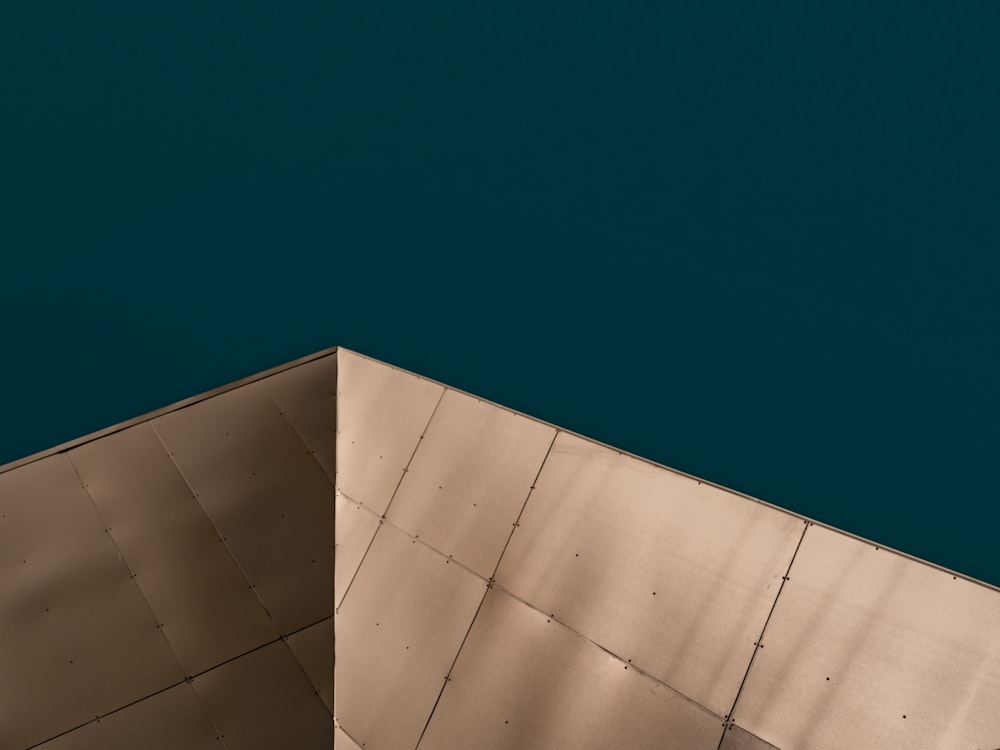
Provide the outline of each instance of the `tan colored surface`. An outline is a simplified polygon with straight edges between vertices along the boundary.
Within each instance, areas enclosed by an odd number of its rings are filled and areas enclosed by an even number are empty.
[[[393,523],[420,538],[446,555],[450,555],[486,578],[492,576],[502,551],[555,435],[555,429],[453,391],[446,391],[386,515]]]
[[[334,492],[327,475],[259,383],[255,383],[156,419],[151,423],[256,592],[283,634],[289,633],[333,614],[333,546],[329,540],[334,518]]]
[[[66,455],[55,455],[0,474],[0,747],[14,750],[35,744],[183,679],[182,671]]]
[[[733,714],[738,724],[786,750],[860,748],[955,749],[1000,747],[1000,594],[827,529],[810,525]]]
[[[726,731],[721,745],[718,750],[779,750],[776,747],[747,732],[738,726],[730,724]]]
[[[309,373],[275,372],[267,387],[253,382],[187,400],[183,416],[160,410],[173,449],[168,451],[148,420],[138,419],[71,443],[68,452],[14,463],[0,473],[0,747],[21,750],[51,738],[45,748],[168,748],[330,747],[333,721],[321,698],[332,704],[334,490],[324,467],[333,468],[332,446],[335,386],[322,380],[335,371],[335,357],[301,363]],[[184,675],[192,675],[234,734],[219,741]],[[311,624],[282,643],[261,598],[288,632]],[[197,674],[235,656],[218,669]]]
[[[313,686],[316,689],[331,715],[333,711],[333,668],[334,644],[331,636],[333,629],[333,618],[329,618],[287,637],[287,644],[302,667]]]
[[[204,512],[149,424],[144,423],[71,450],[68,454],[115,541],[187,675],[196,674],[278,637],[278,632]]]
[[[348,351],[245,382],[74,442],[69,453],[18,462],[0,473],[0,747],[21,750],[61,733],[45,750],[134,747],[315,748],[412,750],[426,727],[420,748],[677,747],[746,750],[813,748],[993,748],[1000,745],[1000,591],[794,516],[740,495],[561,431],[535,482],[555,428]],[[494,585],[481,609],[488,574],[513,530]],[[333,622],[337,629],[337,696],[332,697]],[[730,730],[722,725],[749,664]],[[181,679],[232,654],[236,658],[182,683]],[[330,719],[332,704],[357,746]],[[345,494],[336,498],[329,477],[338,476]],[[215,740],[209,714],[226,737]]]
[[[335,712],[338,721],[351,735],[375,750],[413,750],[432,710],[449,669],[486,590],[483,580],[387,524],[381,525],[355,581],[336,614],[336,671]]]
[[[442,386],[397,370],[355,354],[341,350],[338,354],[338,489],[353,500],[366,506],[380,516],[384,514],[444,390]]]
[[[361,746],[357,745],[351,738],[338,727],[335,729],[334,750],[361,750]]]
[[[154,695],[41,745],[38,750],[219,750],[221,744],[212,725],[189,684],[184,683]]]
[[[330,715],[286,644],[277,642],[230,662],[194,679],[194,690],[223,739],[227,750],[274,750],[278,748],[330,748],[333,740],[333,725]]]
[[[331,483],[335,478],[336,442],[336,413],[337,355],[332,354],[270,376],[261,381],[263,388],[275,403],[326,472]]]
[[[338,607],[358,569],[375,533],[379,526],[379,518],[370,510],[346,498],[339,494],[336,499],[336,546],[335,599]]]
[[[489,592],[419,748],[423,750],[521,750],[630,748],[656,750],[716,750],[721,733],[721,720],[634,670],[627,664],[496,588]]]
[[[721,717],[729,712],[804,526],[801,520],[623,455],[563,432],[559,434],[498,571],[497,583],[613,653],[620,655]]]

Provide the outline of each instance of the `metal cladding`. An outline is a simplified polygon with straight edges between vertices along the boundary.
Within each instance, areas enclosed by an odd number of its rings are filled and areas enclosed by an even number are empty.
[[[342,349],[339,366],[336,721],[338,747],[383,750],[518,750],[552,748],[676,748],[680,750],[767,750],[881,748],[984,750],[1000,747],[1000,591],[734,492],[627,454]]]
[[[0,749],[42,748],[46,750],[223,749],[330,747],[334,740],[332,681],[333,627],[333,544],[337,357],[331,351],[110,429],[0,470]]]
[[[340,348],[306,358],[0,469],[0,749],[321,748],[380,750],[672,748],[687,750],[902,748],[1000,748],[1000,590]]]

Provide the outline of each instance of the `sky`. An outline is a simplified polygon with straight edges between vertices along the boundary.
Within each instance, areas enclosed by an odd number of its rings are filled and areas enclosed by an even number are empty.
[[[998,521],[1000,250],[1000,6],[989,3],[772,4],[720,3],[257,3],[8,2],[0,4],[0,366],[0,464],[323,348],[339,344],[978,578],[1000,585]]]

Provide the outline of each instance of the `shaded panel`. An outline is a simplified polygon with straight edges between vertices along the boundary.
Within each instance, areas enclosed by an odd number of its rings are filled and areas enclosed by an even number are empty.
[[[338,350],[338,384],[339,402],[337,454],[338,466],[338,489],[352,499],[383,515],[444,390],[441,386],[343,350]]]
[[[40,746],[39,750],[137,750],[218,750],[221,746],[215,731],[198,701],[191,686],[185,683],[166,690],[100,719]]]
[[[354,742],[343,730],[338,727],[335,729],[334,746],[334,750],[361,750],[361,747]]]
[[[748,732],[738,726],[730,724],[727,728],[721,745],[718,750],[780,750],[775,746],[770,744]]]
[[[438,696],[444,680],[485,592],[485,581],[385,523],[380,528],[355,581],[335,617],[336,636],[335,709],[338,722],[358,741],[378,750],[413,750]]]
[[[640,673],[613,656],[498,589],[491,590],[487,596],[424,737],[419,750],[516,750],[560,748],[656,748],[660,750],[716,750],[722,728],[721,720]]]
[[[30,746],[184,679],[180,668],[67,457],[62,453],[0,474],[0,747],[14,749]]]
[[[149,424],[144,423],[86,444],[68,453],[103,519],[188,676],[193,675],[278,637],[277,631],[233,559]]]
[[[379,517],[368,509],[347,499],[339,493],[336,499],[336,557],[335,580],[336,584],[335,602],[339,605],[364,556],[379,525]]]
[[[288,637],[287,642],[295,657],[299,662],[313,686],[317,691],[332,715],[333,712],[333,669],[334,647],[334,627],[333,618],[329,618]]]
[[[1000,597],[994,591],[863,542],[817,526],[809,527],[735,709],[735,720],[750,731],[787,750],[795,748],[995,748],[1000,744]]]
[[[227,663],[194,679],[194,689],[224,740],[227,750],[273,750],[277,748],[300,748],[304,750],[328,750],[333,740],[333,720],[285,643],[277,642]]]
[[[394,523],[488,578],[492,576],[511,531],[555,435],[553,428],[455,391],[446,391],[400,486],[387,516]]]
[[[728,714],[805,524],[799,519],[565,433],[559,434],[498,570],[497,581],[511,592],[616,654],[627,659],[720,716]]]
[[[258,382],[155,419],[153,425],[238,563],[282,632],[291,632],[332,614],[334,492],[328,478]]]
[[[261,381],[263,387],[323,467],[332,483],[335,479],[336,439],[336,411],[337,357],[335,353],[281,372]]]

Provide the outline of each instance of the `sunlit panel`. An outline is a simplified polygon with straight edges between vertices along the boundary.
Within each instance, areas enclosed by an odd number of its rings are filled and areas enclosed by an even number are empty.
[[[660,750],[716,750],[722,729],[720,719],[635,670],[628,664],[497,589],[490,590],[420,745],[420,750],[507,750],[548,750],[552,748],[656,748]]]
[[[486,589],[485,581],[386,523],[379,528],[371,548],[335,618],[336,632],[335,716],[350,735],[367,747],[385,750],[413,750],[433,708],[450,667],[467,632]]]
[[[782,748],[899,748],[937,750],[944,748],[1000,748],[1000,593],[843,534],[816,526],[809,526],[733,714],[738,724]]]
[[[559,433],[500,566],[496,581],[514,594],[617,655],[627,659],[721,717],[729,712],[804,527],[803,520],[575,436]]]
[[[341,349],[338,353],[338,489],[352,499],[370,508],[378,515],[384,514],[444,390],[442,386]]]
[[[446,391],[386,515],[393,523],[416,535],[433,547],[458,560],[486,578],[492,576],[508,538],[555,435],[553,428],[455,391]]]

